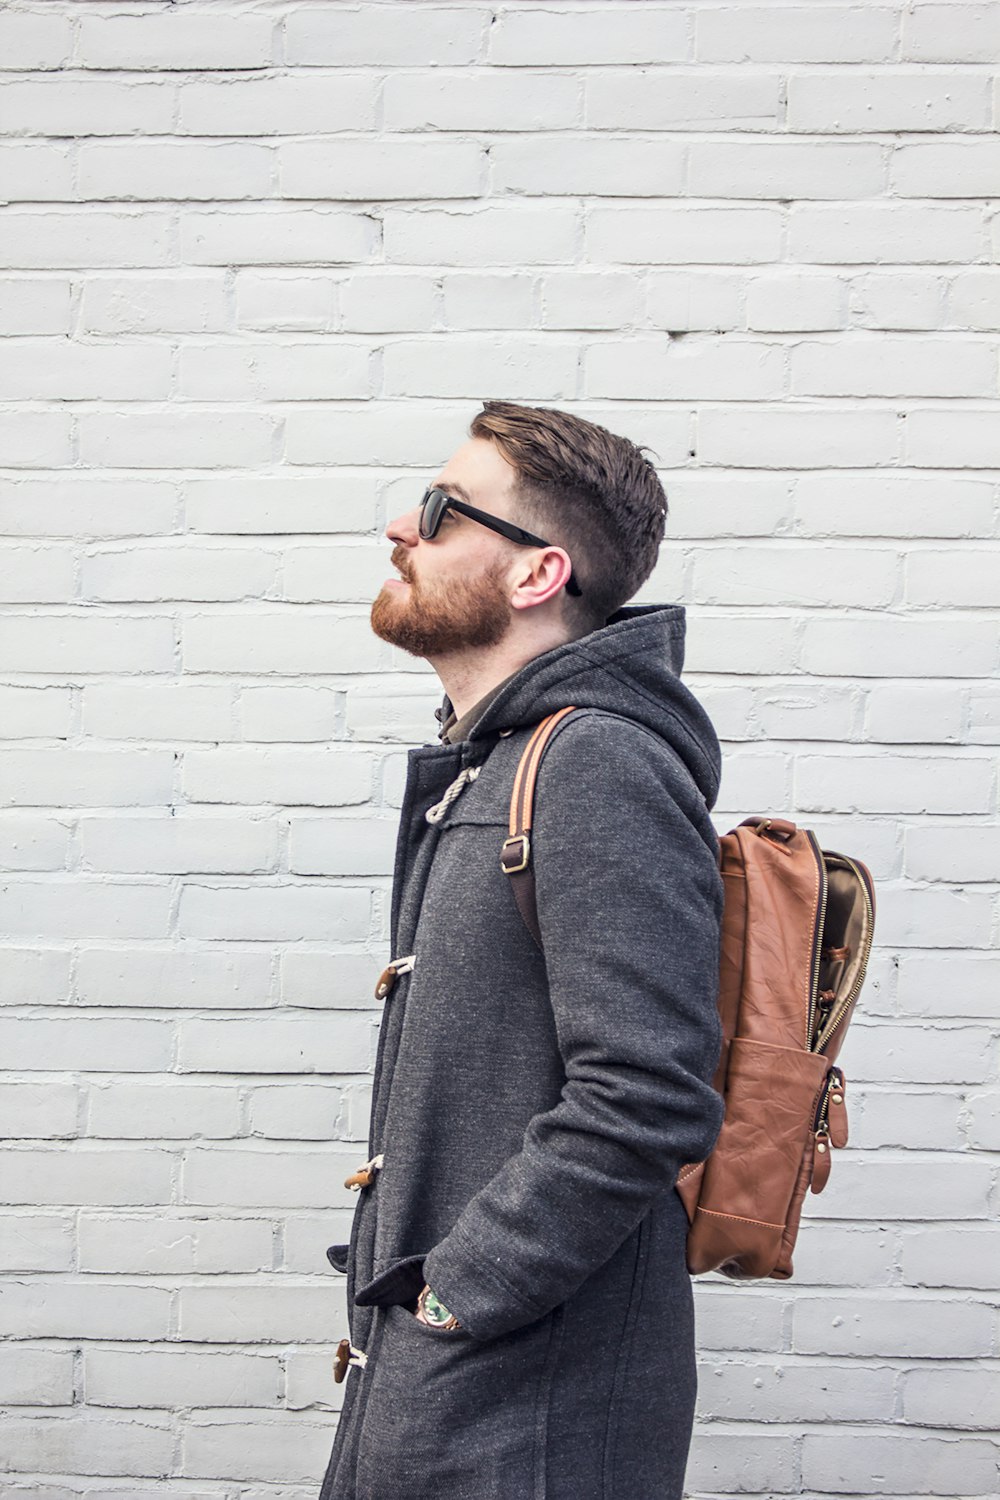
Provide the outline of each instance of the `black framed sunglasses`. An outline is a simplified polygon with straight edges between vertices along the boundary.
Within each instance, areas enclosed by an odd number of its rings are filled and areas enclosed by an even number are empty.
[[[535,546],[550,546],[547,541],[512,523],[500,519],[451,496],[441,489],[431,487],[426,491],[420,503],[419,535],[424,539],[432,539],[436,534],[447,511],[454,510],[519,544]],[[567,592],[576,597],[583,593],[570,566],[571,572],[566,584]]]

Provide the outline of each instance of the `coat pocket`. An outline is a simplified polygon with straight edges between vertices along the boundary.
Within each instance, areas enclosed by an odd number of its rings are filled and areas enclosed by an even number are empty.
[[[325,1252],[329,1263],[335,1270],[342,1274],[346,1274],[350,1247],[350,1243],[329,1246]]]

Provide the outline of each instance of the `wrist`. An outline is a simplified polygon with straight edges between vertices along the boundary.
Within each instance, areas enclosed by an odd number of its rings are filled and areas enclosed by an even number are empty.
[[[436,1328],[451,1329],[461,1326],[455,1316],[449,1311],[432,1290],[426,1281],[417,1299],[416,1315],[419,1321]]]

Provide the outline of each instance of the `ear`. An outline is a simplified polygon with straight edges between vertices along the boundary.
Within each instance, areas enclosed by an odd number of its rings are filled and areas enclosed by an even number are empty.
[[[524,551],[523,556],[518,559],[510,575],[511,593],[510,603],[513,609],[528,609],[542,604],[557,595],[564,587],[572,570],[568,554],[561,547],[547,546]]]

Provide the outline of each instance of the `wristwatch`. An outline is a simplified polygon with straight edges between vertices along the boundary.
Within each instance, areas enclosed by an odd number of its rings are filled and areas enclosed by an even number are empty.
[[[425,1283],[417,1299],[416,1315],[419,1320],[439,1329],[448,1330],[460,1327],[458,1319],[452,1315],[431,1289],[429,1285]]]

